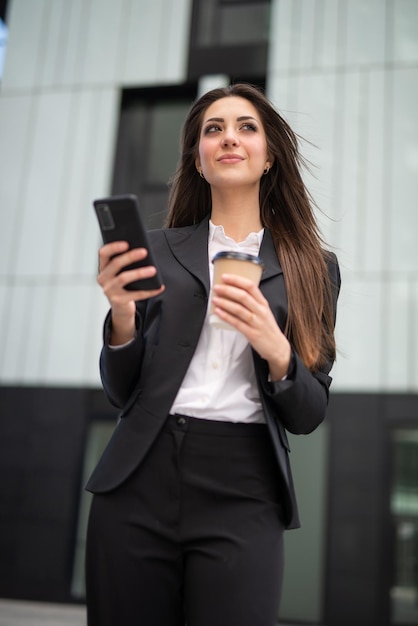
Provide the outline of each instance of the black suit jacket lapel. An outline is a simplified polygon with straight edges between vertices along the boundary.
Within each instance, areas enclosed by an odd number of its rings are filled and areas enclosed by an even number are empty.
[[[278,260],[272,237],[269,231],[265,229],[259,255],[264,263],[264,268],[261,280],[262,282],[277,275],[282,273],[282,269]]]
[[[204,285],[206,293],[208,295],[210,286],[208,263],[208,244],[209,216],[197,225],[179,229],[169,229],[165,231],[168,244],[177,260]],[[271,234],[266,228],[263,238],[259,254],[264,263],[264,267],[261,282],[269,279],[282,273],[282,269],[279,263]]]
[[[173,254],[181,265],[201,282],[207,295],[209,294],[210,285],[208,261],[208,242],[209,216],[197,225],[192,226],[179,229],[169,229],[165,231],[167,242]]]

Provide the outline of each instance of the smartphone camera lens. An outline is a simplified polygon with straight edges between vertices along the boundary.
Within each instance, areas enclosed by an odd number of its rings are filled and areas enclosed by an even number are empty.
[[[115,226],[112,214],[110,208],[107,204],[103,204],[97,206],[97,212],[100,224],[102,230],[112,230]]]

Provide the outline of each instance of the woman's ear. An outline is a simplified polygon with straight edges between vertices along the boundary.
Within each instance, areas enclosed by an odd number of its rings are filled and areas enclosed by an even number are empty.
[[[264,173],[263,171],[264,176],[268,174],[271,168],[274,163],[274,157],[267,157],[267,159],[265,164]]]
[[[195,162],[195,166],[198,172],[201,173],[202,170],[201,165],[200,158],[198,157],[196,157]]]

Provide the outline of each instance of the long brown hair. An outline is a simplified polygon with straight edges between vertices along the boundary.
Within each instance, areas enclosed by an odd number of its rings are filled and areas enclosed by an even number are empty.
[[[273,239],[277,255],[283,271],[288,299],[288,315],[285,333],[308,368],[315,370],[328,360],[335,358],[334,317],[332,291],[327,262],[329,254],[325,252],[313,210],[314,203],[302,180],[301,170],[305,164],[299,150],[298,137],[261,91],[252,85],[240,83],[224,88],[219,88],[208,92],[195,102],[186,118],[181,137],[181,155],[176,172],[170,184],[169,206],[166,221],[166,227],[179,227],[198,223],[211,212],[211,198],[210,185],[197,174],[195,162],[198,152],[203,114],[212,103],[222,98],[236,96],[244,98],[252,103],[260,115],[266,135],[268,154],[274,157],[274,162],[268,174],[262,177],[260,183],[260,215],[263,226],[269,230]]]

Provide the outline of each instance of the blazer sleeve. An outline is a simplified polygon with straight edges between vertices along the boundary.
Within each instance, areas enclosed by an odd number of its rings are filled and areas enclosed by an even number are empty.
[[[313,431],[323,420],[325,416],[329,398],[329,389],[332,379],[329,374],[333,365],[333,359],[328,360],[326,364],[316,372],[311,372],[305,365],[297,353],[293,349],[292,353],[291,366],[287,379],[275,382],[268,382],[268,369],[267,364],[265,372],[261,379],[262,392],[270,413],[290,432],[294,434],[307,434]],[[340,289],[341,280],[337,257],[332,253],[328,253],[327,260],[331,283],[334,311],[334,324],[336,317],[337,301]]]
[[[118,408],[123,408],[127,403],[132,394],[135,390],[139,380],[144,350],[144,343],[141,328],[142,324],[139,312],[136,315],[136,337],[130,342],[124,346],[113,348],[109,345],[111,333],[111,314],[109,312],[105,320],[103,334],[103,345],[100,356],[100,374],[104,391],[111,404]]]

